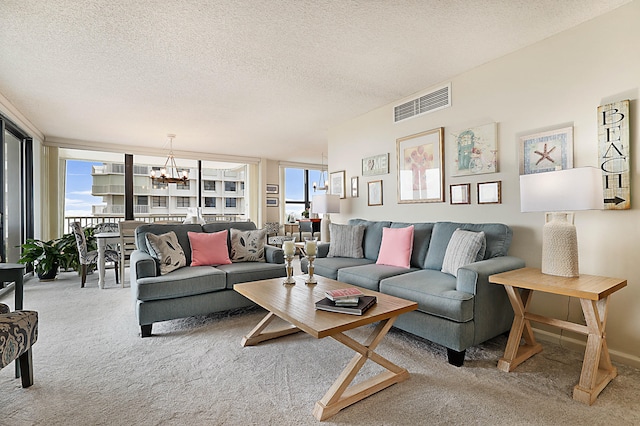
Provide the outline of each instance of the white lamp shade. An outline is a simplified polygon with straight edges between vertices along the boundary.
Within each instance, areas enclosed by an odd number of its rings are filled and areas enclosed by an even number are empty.
[[[524,175],[520,175],[521,212],[542,212],[588,210],[604,209],[603,180],[601,169],[593,167],[583,167],[556,171]]]
[[[340,213],[340,199],[339,195],[322,194],[320,195],[314,195],[312,198],[312,209],[314,213]]]

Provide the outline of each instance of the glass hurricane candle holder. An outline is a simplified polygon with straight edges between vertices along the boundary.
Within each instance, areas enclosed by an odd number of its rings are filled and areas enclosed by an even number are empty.
[[[314,267],[313,263],[316,257],[317,251],[317,238],[313,237],[314,238],[305,238],[305,256],[308,261],[308,268],[309,276],[307,280],[306,279],[306,284],[316,284],[317,281],[314,275]]]

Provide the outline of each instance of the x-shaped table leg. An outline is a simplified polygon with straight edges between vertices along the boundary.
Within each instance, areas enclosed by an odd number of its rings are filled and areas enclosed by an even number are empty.
[[[356,355],[351,360],[321,400],[317,402],[313,411],[314,417],[321,421],[333,416],[342,409],[398,382],[406,380],[409,376],[408,371],[394,364],[385,358],[374,352],[376,348],[391,327],[396,318],[395,317],[380,322],[366,340],[362,344],[342,333],[335,334],[331,337],[355,351]],[[367,360],[371,360],[388,370],[355,385],[349,386]]]

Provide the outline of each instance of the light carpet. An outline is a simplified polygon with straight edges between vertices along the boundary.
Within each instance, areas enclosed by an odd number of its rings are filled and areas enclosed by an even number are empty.
[[[111,281],[106,289],[98,290],[96,275],[88,278],[87,288],[81,289],[77,274],[63,272],[55,282],[42,283],[32,278],[25,283],[25,308],[39,311],[39,339],[33,349],[35,385],[25,390],[14,377],[13,365],[0,371],[0,425],[318,425],[312,413],[315,402],[322,397],[354,353],[330,338],[316,340],[303,332],[243,349],[239,342],[266,313],[259,308],[223,314],[188,318],[155,324],[153,338],[140,338],[129,287],[122,289]],[[507,342],[504,335],[468,351],[464,367],[456,368],[446,362],[446,349],[392,328],[377,351],[410,371],[411,377],[341,411],[324,423],[346,425],[455,425],[639,425],[640,370],[617,363],[619,373],[591,407],[572,400],[572,390],[579,378],[583,354],[553,344],[543,343],[544,350],[509,374],[495,368]],[[360,376],[366,377],[380,370],[369,361]],[[361,339],[372,327],[347,333]],[[0,299],[13,307],[13,293]]]

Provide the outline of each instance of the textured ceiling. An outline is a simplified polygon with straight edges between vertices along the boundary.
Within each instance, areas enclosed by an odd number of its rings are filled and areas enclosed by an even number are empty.
[[[0,92],[49,139],[58,138],[137,146],[158,149],[166,144],[166,133],[176,133],[180,150],[319,163],[326,146],[327,130],[347,120],[447,80],[463,72],[576,25],[622,5],[629,0],[377,0],[278,0],[181,1],[141,0],[78,1],[74,0],[2,0],[0,8]]]

